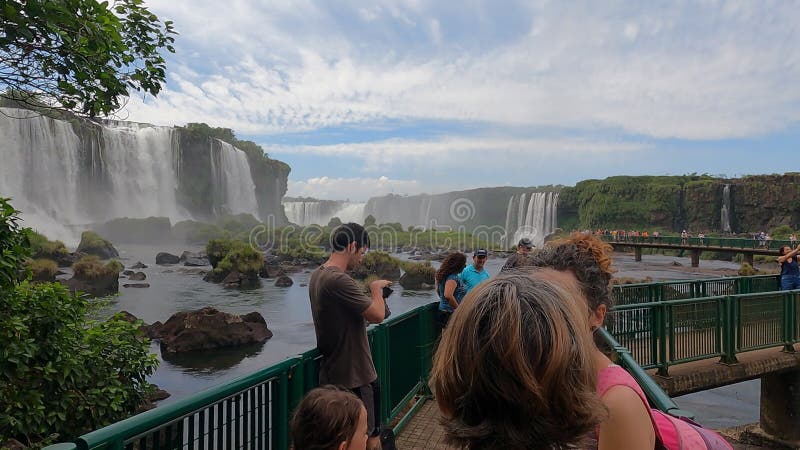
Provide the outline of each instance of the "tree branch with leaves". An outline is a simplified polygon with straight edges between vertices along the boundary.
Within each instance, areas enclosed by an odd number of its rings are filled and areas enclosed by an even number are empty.
[[[156,95],[161,91],[166,75],[166,63],[161,51],[174,52],[173,42],[177,34],[171,21],[162,21],[145,7],[143,0],[117,0],[112,3],[93,0],[5,0],[0,3],[0,88],[0,98],[5,100],[4,104],[68,112],[87,117],[111,114],[121,108],[132,90]]]

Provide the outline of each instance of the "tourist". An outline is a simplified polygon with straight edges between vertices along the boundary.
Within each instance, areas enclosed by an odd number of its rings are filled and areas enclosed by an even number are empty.
[[[294,450],[365,450],[367,442],[367,413],[362,401],[351,392],[331,385],[326,385],[312,390],[305,396],[297,407],[291,419],[290,432]]]
[[[795,235],[794,233],[790,235],[789,239],[791,247],[795,247],[797,244],[797,240],[796,233]]]
[[[441,412],[446,442],[458,448],[473,449],[547,449],[580,448],[603,418],[603,408],[595,394],[596,378],[590,350],[593,346],[584,307],[572,300],[579,292],[571,292],[551,282],[535,279],[517,270],[500,275],[474,289],[454,313],[435,354],[429,383]]]
[[[446,326],[453,311],[458,307],[466,293],[466,288],[460,276],[466,265],[466,254],[459,252],[448,255],[444,260],[435,275],[436,289],[440,299],[438,314],[438,318],[439,322],[442,327]]]
[[[526,259],[534,247],[534,246],[530,238],[522,237],[518,243],[517,250],[514,254],[509,257],[502,268],[500,272],[505,271],[517,266],[518,265],[516,262],[518,258]]]
[[[465,287],[467,293],[479,284],[490,277],[484,266],[488,256],[487,250],[483,249],[477,249],[473,256],[473,263],[469,265],[462,271],[461,278],[464,283]]]
[[[685,245],[688,244],[689,233],[684,229],[681,233],[680,238],[681,236],[681,245]]]
[[[787,290],[800,289],[800,270],[798,266],[798,259],[797,255],[800,254],[800,244],[794,249],[788,246],[782,246],[779,251],[779,256],[777,259],[781,269],[781,290]]]
[[[632,376],[621,367],[615,364],[593,344],[594,369],[598,380],[598,393],[608,412],[608,417],[597,429],[598,449],[658,449],[676,450],[680,448],[705,449],[733,449],[726,441],[714,432],[651,409],[645,395]],[[588,234],[574,234],[568,239],[553,242],[550,246],[534,255],[532,262],[534,266],[554,269],[559,272],[547,271],[533,272],[532,277],[558,281],[566,286],[574,285],[581,290],[580,303],[588,308],[590,329],[594,332],[603,326],[606,314],[612,305],[610,285],[612,273],[612,247]]]
[[[380,389],[367,338],[365,320],[372,323],[379,323],[384,320],[386,310],[382,292],[391,282],[384,280],[376,280],[369,284],[370,297],[365,294],[362,286],[345,273],[360,264],[363,255],[369,247],[369,237],[363,226],[353,223],[338,226],[331,234],[331,246],[333,250],[328,260],[311,274],[308,289],[318,348],[323,356],[320,366],[319,375],[319,384],[334,384],[350,389],[363,401],[367,411],[369,432],[368,449],[380,449]]]

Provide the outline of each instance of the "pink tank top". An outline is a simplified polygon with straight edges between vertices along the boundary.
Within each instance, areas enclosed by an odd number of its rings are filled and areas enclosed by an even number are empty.
[[[636,392],[648,411],[656,433],[656,444],[655,449],[678,450],[733,450],[732,446],[714,431],[706,429],[684,418],[675,418],[656,409],[651,408],[643,391],[633,377],[622,367],[613,364],[601,370],[598,379],[598,394],[601,398],[611,387],[622,385]]]

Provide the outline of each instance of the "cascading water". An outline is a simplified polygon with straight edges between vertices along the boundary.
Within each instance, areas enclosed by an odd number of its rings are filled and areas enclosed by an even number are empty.
[[[723,232],[727,233],[731,233],[732,231],[730,223],[730,185],[725,183],[723,190],[723,201],[721,209],[721,227]]]
[[[529,237],[538,248],[544,244],[544,239],[556,229],[558,192],[534,192],[529,195],[525,193],[512,196],[509,201],[506,217],[506,245],[511,246],[523,237]]]
[[[302,226],[315,225],[327,225],[333,217],[337,217],[344,223],[352,222],[363,223],[364,219],[364,211],[365,203],[352,203],[348,202],[320,200],[321,201],[288,201],[283,203],[284,209],[289,222]]]
[[[79,125],[38,115],[26,110],[0,107],[0,195],[12,198],[12,205],[21,211],[24,223],[54,239],[75,243],[80,232],[95,224],[119,217],[168,217],[174,222],[193,217],[178,199],[180,173],[183,169],[183,154],[173,128],[117,121],[100,124],[83,123]],[[210,148],[213,174],[209,179],[214,193],[223,192],[218,204],[227,212],[258,214],[258,204],[249,165],[245,153],[219,140]]]
[[[246,154],[242,151],[225,142],[218,140],[213,140],[211,144],[211,152],[212,172],[217,200],[217,214],[237,214],[248,213],[257,216],[258,204],[255,194],[255,188]]]

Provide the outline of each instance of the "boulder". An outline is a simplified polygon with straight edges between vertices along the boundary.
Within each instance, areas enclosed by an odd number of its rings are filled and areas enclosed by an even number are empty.
[[[278,277],[275,283],[276,288],[277,287],[289,287],[293,285],[293,280],[289,277],[285,275],[282,276]]]
[[[116,272],[106,275],[93,278],[83,278],[74,276],[67,280],[58,280],[68,287],[71,292],[82,292],[88,294],[93,297],[102,297],[118,293],[119,289],[119,276]]]
[[[146,279],[146,274],[143,272],[136,272],[128,276],[131,281],[142,281]]]
[[[76,251],[76,253],[82,253],[88,255],[93,255],[97,256],[101,259],[109,259],[118,257],[119,253],[109,241],[103,238],[94,232],[87,231],[82,233],[80,242]]]
[[[259,276],[262,278],[276,278],[287,274],[283,267],[276,265],[265,265],[259,272]]]
[[[194,267],[203,266],[209,266],[210,264],[208,257],[205,253],[201,252],[193,253],[195,252],[184,251],[180,257],[180,261],[184,263],[184,266]]]
[[[163,322],[157,321],[152,324],[148,326],[145,325],[143,330],[149,339],[160,339],[163,326]]]
[[[131,276],[135,274],[136,273],[132,270],[123,270],[125,271],[121,272],[121,275],[127,276]]]
[[[149,288],[151,284],[147,283],[126,283],[122,285],[124,286],[122,287],[129,288]]]
[[[400,277],[399,283],[404,289],[411,290],[418,290],[431,289],[435,282],[432,274],[422,274],[416,273],[414,274],[407,272]]]
[[[129,268],[134,269],[140,269],[147,268],[149,267],[140,261],[139,261]]]
[[[166,252],[161,252],[156,255],[156,264],[160,265],[169,264],[178,264],[180,261],[180,257]]]
[[[160,330],[161,352],[168,354],[239,346],[265,342],[272,337],[273,333],[269,330],[263,317],[259,313],[255,312],[240,316],[223,312],[211,307],[206,307],[199,310],[178,312],[170,317]]]

